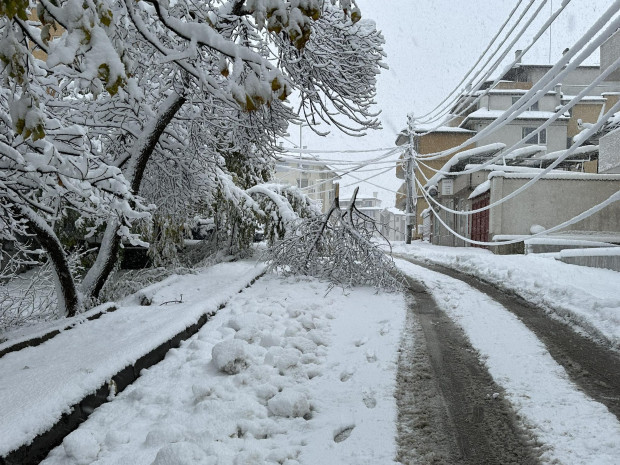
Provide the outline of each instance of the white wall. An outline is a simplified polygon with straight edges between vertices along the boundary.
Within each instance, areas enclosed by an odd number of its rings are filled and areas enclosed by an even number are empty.
[[[506,234],[513,235],[530,234],[530,227],[535,224],[543,226],[548,229],[574,217],[606,199],[620,189],[620,176],[588,175],[579,176],[575,173],[568,173],[565,179],[541,179],[522,193],[491,210],[490,215],[490,237],[496,234]],[[620,232],[620,202],[615,202],[587,219],[570,226],[565,230],[576,231]],[[532,178],[515,174],[508,174],[504,176],[494,176],[491,180],[491,203],[510,194]]]
[[[477,142],[477,147],[497,142],[505,143],[508,148],[522,139],[522,127],[537,127],[543,123],[540,121],[514,120],[514,121],[498,129],[491,135]],[[566,149],[567,141],[567,131],[566,122],[558,124],[553,124],[547,128],[547,152],[551,152]],[[481,123],[482,129],[491,123]]]
[[[614,61],[620,57],[620,31],[616,31],[616,33],[605,42],[600,48],[600,54],[601,72],[603,71],[613,64]],[[608,80],[620,81],[620,69],[616,69],[607,79]]]
[[[601,138],[599,142],[599,173],[620,173],[620,128],[619,128]]]

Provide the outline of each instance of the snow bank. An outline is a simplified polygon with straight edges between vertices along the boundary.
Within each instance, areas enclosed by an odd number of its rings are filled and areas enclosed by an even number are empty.
[[[413,258],[448,266],[492,283],[497,286],[514,292],[526,300],[559,316],[570,324],[575,324],[580,329],[596,337],[605,339],[613,346],[620,348],[620,273],[614,271],[566,264],[549,257],[534,255],[495,255],[487,250],[476,248],[463,248],[435,246],[417,241],[409,246],[402,244],[393,244],[394,253],[409,255]]]

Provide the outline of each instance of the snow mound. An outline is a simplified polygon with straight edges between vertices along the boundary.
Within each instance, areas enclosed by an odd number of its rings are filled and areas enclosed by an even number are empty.
[[[91,431],[78,429],[63,439],[63,447],[65,452],[68,457],[73,459],[77,465],[87,465],[95,461],[100,451],[100,444]]]
[[[274,416],[287,417],[291,418],[296,417],[304,417],[310,413],[310,406],[306,394],[293,390],[286,390],[279,393],[269,400],[267,404],[269,412]]]
[[[145,444],[149,446],[157,446],[165,444],[176,443],[183,441],[183,434],[180,430],[173,427],[164,427],[164,428],[152,430],[148,432],[145,440]]]
[[[212,350],[212,359],[218,370],[228,374],[237,374],[246,369],[250,364],[250,352],[248,349],[249,345],[246,341],[238,339],[234,339],[221,342],[215,345]]]
[[[150,465],[214,465],[217,459],[208,457],[204,451],[194,443],[188,442],[181,442],[162,447],[158,452],[154,460]]]

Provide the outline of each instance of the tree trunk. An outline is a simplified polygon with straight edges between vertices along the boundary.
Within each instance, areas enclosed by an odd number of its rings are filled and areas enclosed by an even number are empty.
[[[186,97],[173,92],[162,104],[156,116],[144,126],[141,136],[136,141],[127,151],[127,156],[120,161],[120,165],[129,162],[125,175],[129,181],[134,194],[138,194],[145,169],[150,158],[161,135],[185,102]],[[118,234],[120,223],[117,219],[111,218],[105,230],[101,246],[95,262],[86,275],[82,284],[82,291],[85,296],[92,299],[97,298],[102,288],[113,269],[117,259],[121,243],[121,239]]]
[[[25,206],[19,206],[20,213],[27,219],[29,228],[34,232],[39,243],[47,253],[50,260],[56,277],[57,289],[58,308],[63,312],[66,317],[71,317],[77,314],[82,308],[82,302],[69,267],[68,261],[63,246],[52,228],[31,209]]]

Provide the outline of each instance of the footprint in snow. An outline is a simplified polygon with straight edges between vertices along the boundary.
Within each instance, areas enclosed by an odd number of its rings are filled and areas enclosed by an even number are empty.
[[[334,440],[337,444],[338,443],[342,442],[348,438],[355,427],[355,425],[349,425],[336,431],[334,435]]]
[[[370,409],[375,408],[377,404],[377,402],[373,392],[365,392],[362,399],[366,407]]]
[[[368,350],[366,353],[366,357],[368,362],[371,363],[373,363],[377,361],[377,357],[374,351],[372,350]]]
[[[349,380],[353,375],[355,372],[355,370],[351,368],[347,368],[347,369],[343,371],[340,375],[340,378],[341,382],[345,382]]]

